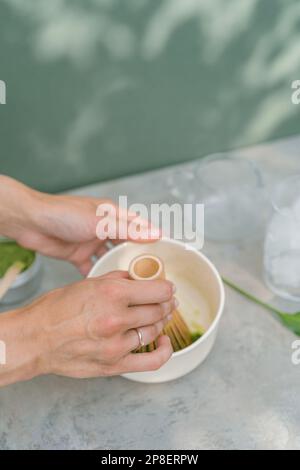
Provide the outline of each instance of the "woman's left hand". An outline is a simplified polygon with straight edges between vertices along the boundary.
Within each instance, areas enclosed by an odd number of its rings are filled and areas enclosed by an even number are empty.
[[[0,176],[0,193],[3,206],[0,211],[0,233],[16,240],[23,246],[37,251],[44,255],[69,261],[75,265],[83,275],[87,274],[92,266],[92,255],[99,257],[107,251],[106,242],[110,240],[117,244],[131,238],[130,231],[127,237],[120,239],[119,232],[128,233],[128,224],[133,228],[135,224],[140,235],[135,241],[140,242],[147,242],[154,241],[160,238],[160,233],[147,222],[140,219],[133,214],[129,215],[111,201],[88,197],[61,195],[50,195],[36,191],[6,176]],[[108,204],[115,210],[116,222],[118,229],[114,238],[100,233],[101,239],[96,236],[97,225],[101,219],[96,213],[98,207],[101,203]]]

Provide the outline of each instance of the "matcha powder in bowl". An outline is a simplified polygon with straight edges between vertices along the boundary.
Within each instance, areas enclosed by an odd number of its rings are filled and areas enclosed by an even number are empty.
[[[33,251],[22,247],[16,242],[11,240],[4,239],[0,241],[0,283],[5,284],[7,273],[16,267],[17,278],[12,276],[12,282],[9,288],[1,298],[1,303],[17,303],[31,297],[35,292],[40,282],[40,278],[39,274],[41,266],[41,261],[39,256]]]
[[[24,266],[22,271],[24,271],[30,267],[35,259],[35,254],[32,250],[26,249],[20,246],[14,241],[2,241],[0,244],[0,277],[3,277],[9,267],[13,265],[16,262],[21,262]]]

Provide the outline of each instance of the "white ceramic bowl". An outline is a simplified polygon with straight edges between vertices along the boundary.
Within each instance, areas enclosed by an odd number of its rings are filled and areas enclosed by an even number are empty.
[[[133,257],[145,253],[159,256],[165,262],[166,277],[177,285],[176,297],[180,300],[178,309],[183,315],[192,328],[198,323],[205,329],[204,335],[187,348],[173,354],[169,361],[156,371],[132,373],[123,376],[134,381],[149,383],[158,383],[172,380],[180,377],[190,372],[205,359],[213,347],[224,305],[224,289],[222,281],[215,267],[204,255],[183,243],[168,239],[163,239],[153,244],[136,244],[127,242],[114,248],[97,261],[89,274],[89,277],[99,276],[111,271],[120,269],[128,270],[129,264]]]

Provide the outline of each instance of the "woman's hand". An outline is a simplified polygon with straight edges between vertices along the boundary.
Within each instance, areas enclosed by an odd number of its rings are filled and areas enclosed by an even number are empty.
[[[16,240],[23,246],[35,250],[44,255],[66,260],[73,263],[84,276],[89,272],[92,266],[91,256],[95,255],[99,257],[107,251],[106,242],[109,238],[102,240],[96,237],[96,228],[99,221],[96,211],[100,203],[113,204],[111,201],[88,197],[56,195],[50,195],[36,191],[8,177],[1,175],[0,180],[0,233]],[[128,224],[138,224],[141,228],[141,237],[135,241],[141,242],[157,240],[160,236],[159,231],[150,226],[149,222],[136,219],[115,206],[119,230],[126,231]],[[118,236],[111,241],[115,244],[123,241]]]
[[[116,375],[124,373],[159,369],[170,357],[172,350],[169,338],[165,335],[158,339],[158,347],[154,352],[131,354],[139,345],[139,337],[136,328],[140,329],[145,345],[155,340],[168,320],[177,303],[174,297],[174,288],[171,282],[162,280],[154,281],[129,281],[127,272],[116,272],[96,278],[89,278],[66,287],[49,292],[27,307],[0,316],[1,338],[7,345],[7,366],[0,366],[0,386],[16,381],[29,379],[37,375],[54,374],[80,378]]]

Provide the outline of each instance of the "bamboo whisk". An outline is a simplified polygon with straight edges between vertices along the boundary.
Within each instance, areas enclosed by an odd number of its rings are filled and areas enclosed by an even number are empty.
[[[165,271],[163,262],[159,257],[146,254],[138,256],[132,260],[129,266],[129,275],[132,280],[148,280],[165,279]],[[174,351],[178,351],[188,346],[193,342],[191,333],[185,321],[180,313],[176,309],[173,312],[171,321],[164,327],[162,334],[168,335],[171,341],[172,345]],[[139,349],[137,352],[144,352],[156,349],[156,340],[154,342]]]

